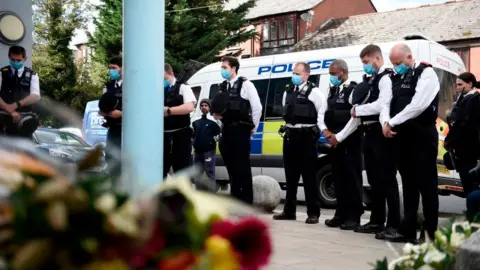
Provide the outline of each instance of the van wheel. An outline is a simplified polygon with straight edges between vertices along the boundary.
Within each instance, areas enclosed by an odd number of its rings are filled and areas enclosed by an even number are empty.
[[[331,165],[325,165],[318,170],[316,174],[317,185],[319,190],[319,197],[323,207],[335,207],[337,203],[332,174]]]

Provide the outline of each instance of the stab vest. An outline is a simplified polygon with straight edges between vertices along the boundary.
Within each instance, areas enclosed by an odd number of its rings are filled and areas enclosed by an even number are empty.
[[[349,85],[343,85],[343,90],[340,94],[340,86],[334,86],[330,87],[328,99],[327,98],[328,108],[325,114],[325,123],[329,130],[333,132],[333,133],[337,133],[342,130],[351,118],[351,110],[353,106],[349,102],[349,97],[353,90],[357,86],[356,82],[352,81]]]
[[[386,75],[390,75],[394,72],[390,69],[386,69],[382,72],[371,76],[364,75],[363,80],[355,89],[352,95],[352,105],[360,105],[372,103],[376,101],[379,97],[380,92],[379,85],[380,80]],[[371,121],[379,121],[379,113],[374,115],[362,116],[360,118],[362,122]]]
[[[111,80],[106,85],[106,94],[108,94],[116,97],[116,103],[113,109],[111,110],[118,110],[122,111],[123,83],[117,87],[116,82],[117,81]],[[119,126],[121,126],[122,122],[122,118],[113,118],[106,116],[105,119],[110,127]]]
[[[245,124],[249,125],[253,125],[253,122],[251,114],[251,107],[249,101],[241,97],[241,91],[243,84],[247,79],[244,77],[239,77],[231,88],[228,81],[226,80],[219,85],[219,93],[216,95],[224,95],[228,94],[228,99],[226,109],[222,116],[222,121],[225,125],[237,123]]]
[[[316,124],[317,122],[318,114],[314,103],[308,99],[309,95],[310,95],[312,90],[316,87],[314,83],[307,82],[302,88],[295,91],[296,85],[286,85],[286,97],[285,104],[282,115],[284,120],[288,123],[293,125],[298,124]]]
[[[422,62],[419,66],[414,69],[410,69],[406,74],[402,75],[396,74],[391,76],[392,82],[392,96],[390,108],[390,117],[392,118],[404,109],[407,105],[411,103],[412,99],[415,94],[415,90],[420,76],[426,67],[433,67],[430,64]],[[438,102],[439,97],[438,93],[429,106],[417,117],[406,122],[412,121],[422,125],[428,125],[435,124],[438,116]]]
[[[180,106],[184,104],[184,100],[183,95],[179,94],[182,83],[177,81],[173,86],[165,88],[165,93],[164,106],[171,107],[175,107]],[[171,115],[164,118],[164,130],[172,130],[181,129],[190,126],[190,114],[186,114],[184,115]]]
[[[15,74],[12,70],[10,66],[6,66],[1,69],[2,83],[1,82],[0,97],[8,104],[12,104],[25,98],[30,95],[30,89],[32,76],[36,74],[30,68],[24,67],[21,77],[15,76]],[[22,106],[15,111],[19,112],[32,112],[32,106]]]

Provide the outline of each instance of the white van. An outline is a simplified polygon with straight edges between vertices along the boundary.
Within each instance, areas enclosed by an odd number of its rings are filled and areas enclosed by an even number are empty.
[[[300,61],[309,63],[311,67],[311,75],[310,80],[319,86],[326,94],[329,87],[329,65],[336,59],[342,59],[346,61],[349,67],[349,78],[354,81],[361,82],[363,73],[363,66],[359,57],[360,52],[367,44],[362,45],[283,54],[245,59],[240,60],[239,76],[244,76],[253,82],[259,94],[264,109],[259,127],[251,142],[251,162],[253,175],[268,175],[278,180],[283,189],[285,185],[285,177],[282,156],[282,139],[278,133],[279,127],[285,123],[281,117],[282,109],[281,101],[286,84],[291,82],[292,70],[295,63]],[[461,196],[463,191],[458,174],[445,168],[442,159],[444,151],[443,140],[448,132],[448,125],[444,122],[446,111],[450,109],[454,100],[456,76],[465,71],[465,65],[459,56],[445,47],[435,42],[423,39],[398,41],[409,45],[417,62],[423,61],[431,63],[439,78],[441,86],[439,101],[439,117],[437,121],[437,128],[440,137],[438,160],[439,184],[439,190],[442,195],[454,194]],[[199,99],[207,98],[212,99],[217,92],[218,84],[223,81],[220,72],[220,63],[213,63],[200,70],[187,81],[190,86],[200,91]],[[336,198],[331,177],[331,169],[327,155],[319,153],[317,168],[317,179],[320,192],[320,197],[324,205],[333,207],[336,203]],[[221,184],[228,183],[228,175],[217,148],[217,166],[216,171],[217,181]],[[389,60],[390,49],[399,42],[379,43],[387,66],[392,66]],[[369,186],[364,172],[365,203],[369,203],[368,194]],[[198,106],[195,112],[196,116],[201,113]]]

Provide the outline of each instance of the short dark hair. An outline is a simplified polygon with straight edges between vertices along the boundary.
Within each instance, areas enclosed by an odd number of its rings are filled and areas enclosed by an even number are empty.
[[[298,62],[294,65],[302,65],[304,69],[304,70],[306,73],[310,73],[311,72],[311,68],[310,68],[309,64],[308,64],[305,62]]]
[[[26,56],[26,51],[24,47],[20,46],[18,46],[14,45],[9,48],[9,51],[8,56],[15,55],[22,55],[23,58],[27,57]]]
[[[165,63],[164,66],[164,72],[168,74],[172,75],[174,74],[173,69],[171,65],[167,63]]]
[[[109,59],[109,64],[114,65],[118,65],[116,66],[122,67],[123,63],[123,60],[121,56],[115,56]]]
[[[382,53],[381,49],[378,45],[370,44],[371,45],[367,45],[360,53],[360,58],[362,58],[366,56],[370,56],[369,57],[379,54],[381,57]]]
[[[237,73],[238,73],[240,66],[240,64],[237,58],[229,56],[225,56],[221,58],[221,62],[228,62],[230,66],[230,67],[234,67]]]

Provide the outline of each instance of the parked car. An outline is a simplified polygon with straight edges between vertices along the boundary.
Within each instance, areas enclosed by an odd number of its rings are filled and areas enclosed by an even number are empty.
[[[93,149],[93,147],[77,135],[56,129],[44,128],[38,128],[33,135],[33,140],[37,145],[38,148],[53,156],[57,157],[66,163],[74,163],[82,159],[87,153]],[[107,166],[105,160],[105,153],[102,153],[99,164],[94,167],[89,169],[88,172],[104,172]]]
[[[84,136],[81,129],[73,127],[62,127],[64,128],[59,128],[59,131],[72,133],[73,134],[85,140]]]

